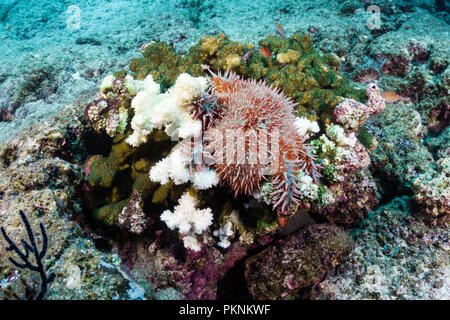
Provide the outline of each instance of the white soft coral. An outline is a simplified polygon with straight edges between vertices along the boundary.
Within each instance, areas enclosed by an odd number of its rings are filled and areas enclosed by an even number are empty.
[[[302,117],[296,117],[295,122],[294,122],[297,129],[297,131],[302,137],[309,138],[310,134],[313,133],[317,133],[321,130],[320,129],[317,122],[313,121],[310,121],[309,119]]]
[[[169,182],[169,180],[173,180],[175,184],[179,185],[188,182],[190,177],[189,171],[186,166],[186,162],[183,156],[182,152],[179,148],[175,148],[168,157],[164,158],[151,168],[149,175],[151,181],[158,182],[162,184],[165,184]]]
[[[194,120],[186,110],[185,105],[191,100],[199,96],[206,90],[208,85],[206,79],[202,77],[193,77],[186,73],[182,73],[177,79],[173,87],[169,89],[166,93],[161,94],[159,85],[154,81],[152,76],[149,74],[143,82],[141,89],[133,99],[131,105],[134,110],[135,114],[132,120],[131,125],[133,132],[127,139],[128,143],[136,147],[147,141],[147,137],[154,128],[161,129],[164,127],[167,134],[174,140],[181,138],[187,138],[196,136],[201,133],[201,120]]]
[[[341,146],[345,146],[354,147],[357,141],[357,139],[354,132],[346,133],[343,127],[342,127],[338,125],[327,125],[326,129],[326,133],[328,137],[339,145]]]
[[[212,223],[213,216],[210,208],[202,209],[196,209],[196,199],[187,192],[179,198],[179,204],[175,206],[174,211],[166,210],[161,214],[161,220],[165,222],[171,230],[178,229],[181,234],[190,234],[194,233],[198,234],[202,234]]]
[[[231,221],[228,221],[218,229],[213,232],[213,235],[219,238],[220,241],[217,243],[220,247],[224,248],[228,248],[229,247],[231,243],[229,239],[229,237],[234,236],[233,225]]]
[[[186,248],[196,251],[200,251],[201,247],[195,235],[200,235],[212,224],[213,216],[212,212],[210,208],[202,209],[196,209],[196,199],[187,192],[181,196],[179,200],[179,204],[175,207],[173,212],[169,210],[164,211],[161,215],[161,220],[165,222],[168,227],[172,230],[178,229],[179,233],[183,235],[183,240]]]
[[[189,182],[189,181],[193,183],[195,189],[200,190],[211,188],[219,183],[219,178],[217,174],[213,169],[207,168],[201,168],[196,171],[192,172],[188,169],[188,165],[191,159],[182,151],[182,147],[178,144],[167,157],[161,160],[150,169],[149,177],[151,181],[158,182],[162,184],[166,184],[171,180],[177,185]]]
[[[219,178],[217,174],[214,170],[207,168],[202,168],[202,169],[194,173],[191,181],[192,181],[195,189],[200,190],[208,189],[212,187],[217,185],[219,182]]]

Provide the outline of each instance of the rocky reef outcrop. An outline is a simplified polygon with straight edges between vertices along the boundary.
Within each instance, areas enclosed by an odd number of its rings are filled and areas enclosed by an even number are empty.
[[[271,300],[282,299],[295,299],[299,290],[318,285],[326,274],[342,262],[350,251],[352,242],[348,234],[333,225],[324,225],[313,225],[292,234],[285,239],[276,241],[273,245],[246,261],[246,277],[250,293],[257,299],[267,299]]]

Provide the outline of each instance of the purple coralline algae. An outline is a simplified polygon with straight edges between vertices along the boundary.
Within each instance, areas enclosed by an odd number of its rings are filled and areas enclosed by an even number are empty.
[[[236,261],[243,259],[247,254],[247,250],[236,243],[230,246],[226,253],[221,253],[217,248],[204,247],[198,252],[191,250],[186,250],[176,242],[172,241],[173,236],[163,231],[156,231],[156,238],[153,242],[139,243],[133,242],[125,245],[119,252],[129,273],[135,278],[144,279],[151,284],[156,294],[169,288],[175,288],[180,296],[185,299],[217,299],[218,282],[222,279],[225,273],[235,265]]]

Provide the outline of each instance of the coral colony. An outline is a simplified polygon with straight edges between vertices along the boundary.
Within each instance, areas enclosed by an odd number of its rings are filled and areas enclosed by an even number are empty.
[[[50,265],[55,273],[48,273],[45,258],[48,247],[47,229],[40,223],[41,241],[36,238],[28,218],[20,211],[26,237],[16,244],[8,225],[1,229],[14,270],[40,274],[40,290],[31,298],[38,299],[70,290],[76,295],[82,291],[75,280],[63,284],[60,275],[87,279],[84,287],[107,280],[110,288],[118,287],[130,297],[205,299],[228,298],[231,291],[240,297],[258,299],[320,298],[329,291],[339,292],[340,282],[330,276],[337,270],[341,274],[356,273],[357,283],[364,270],[367,281],[362,288],[376,292],[381,275],[375,264],[361,271],[358,262],[363,254],[370,263],[381,257],[402,234],[401,243],[420,242],[420,248],[428,250],[439,242],[430,228],[447,224],[450,216],[450,164],[448,147],[439,149],[438,145],[448,145],[449,107],[444,98],[426,121],[435,135],[426,144],[437,151],[432,155],[423,147],[424,127],[420,112],[403,106],[411,97],[407,91],[383,91],[384,83],[375,79],[390,72],[389,77],[407,76],[410,65],[406,58],[387,58],[370,72],[354,73],[360,81],[357,87],[339,74],[340,63],[346,58],[314,49],[311,36],[319,29],[310,26],[310,34],[287,34],[281,24],[276,24],[276,33],[254,44],[232,41],[224,34],[203,36],[198,43],[182,54],[165,42],[151,42],[141,46],[141,56],[133,59],[127,69],[101,75],[99,92],[70,115],[73,123],[31,135],[30,141],[0,148],[0,200],[39,189],[44,195],[29,206],[34,213],[54,212],[59,217],[74,213],[71,221],[44,223],[61,243],[55,250],[59,257]],[[410,46],[411,62],[425,60],[424,46]],[[386,234],[368,233],[366,222],[395,221],[382,224]],[[401,185],[400,196],[388,206],[386,193],[393,185]],[[403,222],[417,219],[425,218],[406,231],[399,231]],[[403,248],[389,256],[417,254]],[[112,254],[98,253],[97,247],[113,247]],[[18,179],[22,171],[33,172],[32,179]],[[64,261],[73,261],[70,255],[76,256],[69,275]],[[366,242],[374,243],[375,253],[366,253]],[[94,235],[90,248],[81,234]],[[449,260],[446,255],[433,258],[433,262]],[[412,208],[418,212],[417,216],[403,214]],[[8,283],[16,282],[16,273],[11,273]],[[443,241],[442,250],[448,252],[448,242]],[[108,276],[99,271],[106,265]],[[87,260],[90,268],[80,270]]]
[[[358,141],[356,134],[367,118],[382,111],[386,107],[376,84],[369,84],[366,92],[368,99],[367,105],[347,97],[333,109],[336,124],[325,123],[325,133],[321,135],[318,122],[297,116],[299,102],[295,102],[273,83],[269,84],[263,79],[247,79],[228,69],[224,72],[215,73],[210,65],[200,64],[206,75],[196,77],[181,72],[165,92],[161,92],[161,86],[151,73],[139,81],[128,75],[124,77],[107,76],[102,83],[100,97],[87,107],[86,116],[94,128],[120,140],[108,158],[92,158],[89,162],[88,181],[91,186],[110,187],[118,168],[141,146],[163,140],[180,141],[163,158],[152,165],[145,158],[138,161],[142,169],[136,168],[136,179],[131,198],[97,209],[96,214],[100,220],[110,223],[118,217],[118,222],[134,233],[142,233],[146,224],[142,209],[145,201],[158,182],[166,195],[172,187],[188,184],[192,186],[180,198],[173,212],[166,209],[160,217],[170,229],[178,229],[186,248],[199,252],[201,247],[197,240],[213,223],[211,208],[196,209],[198,192],[218,186],[227,186],[234,196],[246,195],[268,205],[277,213],[279,224],[284,227],[288,219],[301,209],[311,209],[326,215],[332,213],[343,196],[341,186],[351,184],[345,190],[354,189],[352,178],[355,172],[370,176],[366,169],[370,162],[366,148]],[[268,38],[274,42],[287,43],[287,52],[280,52],[274,59],[282,64],[291,63],[295,66],[308,46],[309,40],[297,35],[292,40],[281,38]],[[204,52],[212,56],[211,50],[219,50],[227,41],[224,36],[206,37],[201,41]],[[151,49],[161,50],[162,44],[149,44],[143,54],[151,58]],[[371,193],[376,192],[373,186],[358,196],[373,202]],[[227,63],[223,67],[237,67],[243,63],[238,58],[233,66]],[[227,231],[223,230],[217,233],[232,235],[228,224]],[[231,61],[236,54],[231,53],[224,61]],[[370,143],[375,144],[372,137],[368,137]],[[145,166],[151,169],[145,174]],[[329,67],[322,66],[326,73]],[[131,130],[127,131],[127,122]],[[300,49],[295,51],[291,47]]]
[[[167,272],[183,269],[190,274],[183,281],[196,283],[182,290],[185,297],[198,298],[216,298],[216,290],[193,280],[205,272],[215,281],[250,249],[272,242],[277,231],[303,224],[311,216],[328,221],[325,225],[313,225],[260,253],[246,262],[246,277],[252,297],[273,299],[292,297],[301,288],[318,281],[346,256],[351,247],[351,239],[333,224],[346,228],[357,226],[379,202],[379,191],[369,168],[371,161],[368,154],[377,148],[377,141],[363,126],[368,119],[381,113],[387,107],[377,84],[368,82],[365,92],[351,88],[336,72],[337,63],[333,56],[319,54],[311,47],[309,37],[295,34],[292,38],[271,36],[260,42],[262,50],[229,41],[224,35],[204,37],[186,56],[179,56],[164,43],[150,43],[143,48],[144,57],[133,60],[130,67],[134,74],[119,72],[104,79],[97,99],[87,106],[85,114],[92,131],[109,135],[113,139],[109,156],[93,155],[85,165],[88,203],[97,219],[109,226],[117,225],[135,235],[161,229],[162,222],[171,233],[157,231],[158,240],[151,252],[154,260],[169,254],[160,243],[175,233],[187,252],[189,264],[167,265]],[[440,216],[449,208],[444,198],[419,191],[416,201],[425,204],[431,215]],[[307,261],[314,278],[306,279],[305,274],[285,267],[288,260],[296,265],[297,261]],[[291,280],[283,285],[271,280],[279,277]],[[105,195],[104,200],[94,196],[98,192]],[[202,266],[197,265],[201,256]],[[289,258],[290,247],[294,248]]]

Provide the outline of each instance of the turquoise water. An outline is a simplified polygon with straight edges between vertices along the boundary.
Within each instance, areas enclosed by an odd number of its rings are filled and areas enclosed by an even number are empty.
[[[22,127],[39,119],[80,96],[82,91],[88,90],[98,83],[100,74],[113,70],[114,66],[127,64],[131,58],[136,57],[142,44],[152,41],[165,41],[171,44],[180,52],[186,51],[206,34],[226,33],[233,40],[255,43],[268,35],[277,33],[274,23],[280,23],[288,34],[316,29],[315,42],[323,52],[333,52],[341,55],[350,50],[355,51],[368,43],[357,44],[360,36],[366,34],[370,37],[397,28],[416,8],[448,22],[448,13],[443,8],[442,1],[378,1],[327,1],[246,1],[136,1],[132,0],[102,1],[27,1],[3,0],[0,9],[1,65],[0,103],[4,118],[8,118],[18,107],[17,116],[25,121],[21,124],[7,126],[8,130],[15,130],[16,125]],[[47,68],[52,68],[53,84],[48,84],[36,98],[25,99],[26,108],[19,108],[17,83],[21,84],[23,76]],[[378,29],[371,30],[367,26],[379,20],[381,24]],[[370,59],[357,64],[371,64]],[[376,7],[367,9],[372,2]],[[421,30],[429,34],[430,30]],[[378,7],[381,13],[377,16]]]

